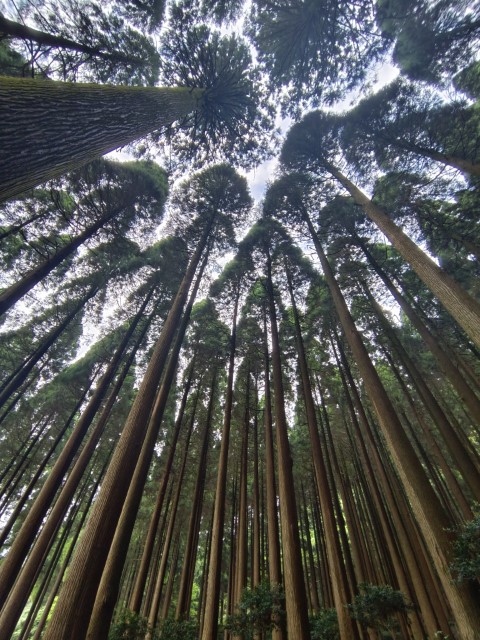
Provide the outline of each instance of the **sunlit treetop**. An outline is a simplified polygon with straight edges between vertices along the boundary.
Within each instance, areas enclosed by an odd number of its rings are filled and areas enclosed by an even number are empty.
[[[317,106],[322,103],[330,104],[343,97],[345,92],[357,86],[364,80],[371,65],[379,59],[387,45],[376,25],[374,6],[372,0],[361,0],[357,2],[327,2],[323,0],[256,0],[253,5],[249,28],[249,35],[257,49],[259,58],[268,74],[270,87],[280,93],[284,110],[289,113],[294,113],[302,106]]]
[[[245,41],[235,35],[223,37],[205,25],[195,26],[191,15],[182,6],[173,7],[170,26],[163,39],[162,47],[163,69],[163,84],[203,89],[198,108],[174,126],[169,137],[172,155],[180,163],[190,162],[195,167],[202,167],[209,163],[223,161],[246,167],[255,166],[272,153],[275,145],[274,122],[274,108],[257,68],[253,66],[250,51]]]

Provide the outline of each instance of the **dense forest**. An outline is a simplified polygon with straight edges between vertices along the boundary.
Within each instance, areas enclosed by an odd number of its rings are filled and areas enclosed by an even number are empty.
[[[0,640],[478,640],[480,636],[480,222],[480,3],[459,0],[181,0],[30,0],[4,3],[0,33]],[[253,200],[247,178],[272,168],[261,200]],[[120,161],[104,155],[121,148]]]

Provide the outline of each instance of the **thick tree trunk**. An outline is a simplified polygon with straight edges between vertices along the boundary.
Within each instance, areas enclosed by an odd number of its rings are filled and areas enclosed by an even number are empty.
[[[418,276],[432,292],[475,344],[480,348],[480,304],[469,295],[454,279],[445,272],[407,236],[403,232],[388,216],[381,208],[374,203],[355,185],[335,167],[327,163],[325,167],[342,185],[350,194],[356,203],[362,207],[369,218],[374,222],[390,241],[394,247],[412,268]]]
[[[311,221],[306,218],[337,313],[344,328],[345,334],[364,382],[366,390],[376,412],[389,449],[432,557],[451,607],[459,630],[463,640],[473,640],[480,634],[480,606],[471,588],[454,585],[450,577],[449,570],[452,540],[448,531],[449,521],[435,494],[391,403],[358,332]]]
[[[202,89],[98,85],[93,84],[67,83],[8,77],[0,77],[0,147],[2,151],[0,158],[0,201],[17,196],[41,183],[79,167],[100,156],[174,122],[195,109],[203,93]]]

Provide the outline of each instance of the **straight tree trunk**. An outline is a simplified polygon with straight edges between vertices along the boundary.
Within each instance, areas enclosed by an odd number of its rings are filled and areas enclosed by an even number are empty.
[[[284,573],[285,595],[287,619],[287,631],[290,638],[306,640],[310,639],[306,591],[302,565],[297,510],[292,469],[293,465],[288,438],[288,427],[285,413],[281,358],[271,270],[271,259],[269,249],[266,245],[265,251],[267,275],[266,280],[266,287],[272,344],[272,369],[274,389],[274,400],[276,435],[278,458],[279,495],[281,507],[280,511]]]
[[[356,204],[360,205],[368,216],[388,238],[392,245],[412,268],[418,276],[432,292],[470,338],[476,346],[480,348],[480,304],[469,295],[452,277],[445,272],[407,236],[403,232],[388,216],[379,206],[374,203],[355,185],[334,166],[326,163],[325,167],[342,185],[349,192]]]
[[[369,263],[376,273],[381,279],[393,297],[424,341],[426,345],[436,360],[439,366],[457,392],[460,398],[467,406],[472,416],[477,423],[480,424],[480,401],[474,392],[466,382],[464,378],[452,360],[442,347],[441,343],[438,340],[431,332],[407,300],[398,290],[390,279],[380,266],[373,256],[364,242],[357,238],[357,240],[363,251]]]
[[[21,279],[0,293],[0,316],[7,312],[11,307],[58,266],[80,246],[94,235],[101,228],[109,221],[118,215],[122,209],[113,210],[103,216],[66,244],[55,254],[26,273]]]
[[[108,419],[112,407],[133,360],[135,349],[134,349],[108,400],[106,405],[86,444],[71,471],[52,509],[43,525],[32,549],[10,593],[0,616],[0,628],[13,632],[53,536],[54,532],[58,527],[82,478]],[[31,533],[38,530],[68,468],[100,406],[102,400],[117,369],[126,348],[153,294],[154,288],[148,294],[124,336],[95,392],[56,462],[14,542],[4,563],[9,562],[4,573],[12,581],[17,574],[13,571],[14,563],[21,564],[32,541]],[[142,339],[148,325],[146,325],[140,337]]]
[[[87,640],[99,640],[107,636],[119,591],[122,573],[130,541],[155,447],[171,387],[178,365],[178,359],[190,318],[190,314],[196,297],[208,256],[208,253],[203,260],[184,313],[165,370],[162,382],[149,419],[144,440],[118,522],[113,524],[111,545],[91,613],[87,636]],[[173,505],[172,510],[177,508]]]
[[[168,357],[168,353],[180,319],[196,269],[206,246],[213,222],[213,217],[207,225],[187,268],[186,272],[153,351],[152,356],[117,445],[100,491],[75,554],[66,580],[60,592],[58,602],[46,631],[44,640],[84,640],[97,589],[109,551],[114,532],[111,525],[118,521],[147,429],[148,421],[161,375]]]
[[[325,540],[329,570],[339,625],[340,635],[343,640],[358,638],[358,635],[346,608],[347,604],[350,600],[350,592],[346,578],[342,552],[334,513],[333,502],[329,486],[327,473],[324,462],[317,421],[306,356],[297,308],[294,295],[291,277],[288,265],[286,265],[287,282],[293,311],[299,365],[303,396],[308,427],[316,480],[325,530]]]
[[[0,160],[0,201],[17,196],[41,183],[79,167],[100,156],[174,122],[196,109],[203,93],[202,89],[100,85],[76,83],[67,83],[20,78],[2,77],[0,81],[0,146],[2,153]]]
[[[233,386],[236,344],[236,330],[239,299],[239,288],[235,294],[233,313],[228,374],[225,401],[223,426],[217,476],[213,522],[211,536],[212,536],[206,590],[205,612],[201,640],[210,640],[217,637],[218,621],[218,613],[220,597],[221,564],[223,541],[227,471],[231,421],[233,401]]]
[[[449,575],[449,567],[452,557],[452,539],[448,531],[449,521],[418,459],[375,369],[359,334],[310,219],[307,216],[306,221],[309,227],[336,310],[365,385],[366,390],[376,412],[389,449],[434,562],[463,640],[474,640],[480,633],[480,606],[471,587],[454,585]]]
[[[208,450],[210,442],[210,431],[213,414],[216,386],[217,371],[215,369],[212,381],[202,444],[200,455],[197,475],[192,503],[193,507],[190,518],[187,540],[185,548],[175,615],[175,620],[180,620],[188,618],[190,607],[190,599],[191,585],[190,576],[196,563],[198,534],[201,520]]]

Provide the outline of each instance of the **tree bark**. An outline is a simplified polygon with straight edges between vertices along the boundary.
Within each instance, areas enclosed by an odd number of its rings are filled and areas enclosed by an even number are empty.
[[[1,77],[0,82],[0,146],[2,153],[0,160],[0,201],[17,196],[41,183],[79,167],[100,156],[180,119],[196,108],[203,93],[203,89],[117,86],[46,81],[23,78]]]

